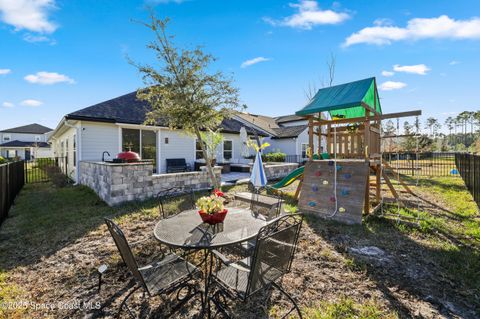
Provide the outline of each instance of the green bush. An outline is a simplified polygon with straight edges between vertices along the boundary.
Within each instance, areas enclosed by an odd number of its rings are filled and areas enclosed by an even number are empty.
[[[4,164],[7,163],[7,160],[1,156],[0,157],[0,164]]]
[[[268,162],[285,162],[286,156],[286,154],[281,152],[270,152],[272,153],[263,154],[262,157],[263,161]]]

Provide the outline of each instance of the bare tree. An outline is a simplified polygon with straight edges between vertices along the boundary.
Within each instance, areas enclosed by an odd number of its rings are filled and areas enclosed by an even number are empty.
[[[323,76],[320,76],[318,85],[314,82],[316,81],[309,82],[307,87],[304,91],[304,93],[308,101],[311,101],[319,89],[332,86],[335,78],[336,66],[336,56],[332,51],[330,55],[330,56],[326,63],[328,71],[328,82],[325,81]]]

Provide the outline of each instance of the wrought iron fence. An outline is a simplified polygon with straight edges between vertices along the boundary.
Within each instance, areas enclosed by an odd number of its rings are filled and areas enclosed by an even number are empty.
[[[51,181],[50,180],[52,170],[56,170],[66,175],[67,175],[67,169],[68,165],[66,157],[57,157],[55,158],[39,158],[32,160],[24,161],[24,167],[25,183],[35,183]]]
[[[304,164],[307,160],[307,158],[304,158],[300,155],[286,155],[285,158],[285,162],[290,163],[295,163]]]
[[[455,161],[458,171],[470,193],[471,193],[476,203],[480,208],[480,156],[468,153],[455,153]]]
[[[24,185],[24,161],[18,161],[14,162],[0,165],[0,224],[7,218],[8,212],[10,208],[14,202],[15,198],[20,191]]]
[[[440,177],[449,176],[458,176],[455,171],[456,167],[455,162],[455,153],[451,152],[421,152],[417,153],[413,152],[402,152],[400,153],[383,153],[383,159],[393,170],[397,170],[402,174],[414,176],[436,176]]]

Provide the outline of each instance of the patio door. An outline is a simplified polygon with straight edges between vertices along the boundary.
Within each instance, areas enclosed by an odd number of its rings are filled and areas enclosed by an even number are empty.
[[[142,160],[153,160],[154,172],[156,172],[157,162],[157,136],[156,131],[150,130],[131,129],[127,128],[122,128],[122,151],[128,151],[130,150],[139,154]]]

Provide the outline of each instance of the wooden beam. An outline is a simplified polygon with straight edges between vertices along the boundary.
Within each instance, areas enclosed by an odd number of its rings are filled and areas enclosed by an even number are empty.
[[[393,185],[390,180],[388,176],[386,175],[385,171],[382,171],[382,175],[386,183],[394,197],[398,200],[399,198],[398,194],[393,186]]]
[[[412,195],[416,195],[414,193],[402,179],[398,176],[398,182],[404,187],[406,191]],[[394,168],[389,165],[389,164],[384,161],[384,166],[392,170],[394,170]]]
[[[392,113],[371,116],[369,121],[375,121],[388,119],[405,117],[418,116],[422,114],[422,110],[414,110],[416,111],[411,111]],[[355,118],[344,119],[330,120],[322,120],[311,123],[315,126],[329,124],[327,123],[336,124],[343,124],[359,122],[365,122],[365,117],[357,117]]]
[[[314,134],[314,129],[313,125],[311,125],[313,122],[313,118],[311,115],[308,119],[309,123],[308,127],[309,139],[309,145],[310,151],[309,160],[311,160],[313,159],[314,147],[314,142],[313,144],[314,139],[313,132]]]

